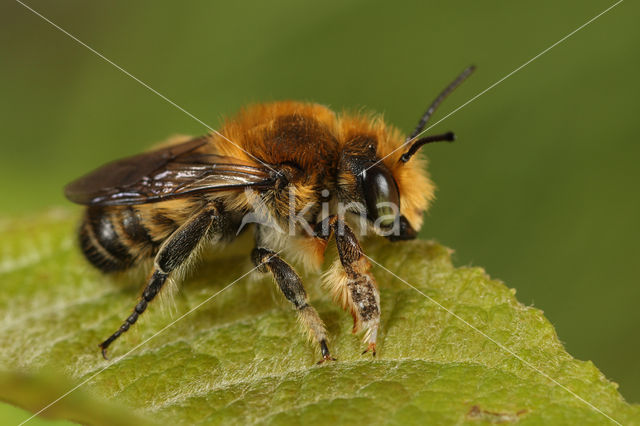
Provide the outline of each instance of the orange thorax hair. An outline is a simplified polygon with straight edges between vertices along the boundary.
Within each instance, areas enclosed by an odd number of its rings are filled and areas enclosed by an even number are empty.
[[[426,170],[426,161],[416,156],[406,163],[400,163],[399,158],[409,147],[401,147],[406,139],[396,128],[385,123],[380,115],[343,113],[337,114],[325,106],[319,104],[286,101],[254,105],[244,109],[235,117],[226,121],[219,132],[235,143],[233,144],[217,135],[211,135],[211,149],[217,153],[237,158],[260,165],[256,159],[249,156],[246,152],[272,166],[293,163],[303,169],[306,179],[299,189],[309,193],[325,188],[332,189],[337,184],[339,161],[344,152],[359,149],[358,141],[373,141],[378,159],[388,168],[398,185],[401,203],[400,209],[414,229],[420,229],[424,212],[433,198],[434,188]]]

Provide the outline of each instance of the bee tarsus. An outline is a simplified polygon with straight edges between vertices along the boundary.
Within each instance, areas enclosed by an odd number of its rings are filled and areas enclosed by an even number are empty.
[[[327,361],[337,361],[337,358],[333,357],[329,352],[329,350],[327,346],[326,340],[322,340],[320,343],[322,358],[322,359],[315,364],[320,365]]]
[[[332,359],[327,344],[327,337],[325,325],[314,308],[308,304],[306,291],[305,291],[299,276],[289,264],[283,260],[274,251],[261,247],[256,247],[252,253],[252,260],[256,265],[259,272],[266,273],[271,272],[282,293],[295,306],[300,322],[313,340],[320,346],[323,360]]]

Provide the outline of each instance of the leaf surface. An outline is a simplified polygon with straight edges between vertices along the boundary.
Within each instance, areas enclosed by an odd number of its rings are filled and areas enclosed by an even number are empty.
[[[254,275],[237,279],[252,268],[245,247],[230,248],[197,264],[164,304],[154,302],[138,323],[110,348],[111,363],[102,360],[97,345],[115,330],[133,307],[144,282],[144,274],[106,277],[89,267],[75,246],[76,213],[57,209],[41,215],[0,220],[0,348],[0,399],[36,412],[79,383],[87,382],[42,414],[49,417],[96,424],[134,423],[191,424],[197,423],[336,424],[362,423],[483,424],[517,422],[523,424],[615,424],[607,416],[622,424],[640,424],[640,406],[627,404],[612,383],[590,362],[575,360],[565,351],[554,330],[540,310],[520,304],[511,289],[491,278],[479,267],[453,267],[449,250],[433,242],[417,241],[395,244],[377,240],[363,244],[368,255],[400,278],[377,266],[372,267],[381,291],[382,320],[378,356],[363,355],[361,338],[351,334],[351,317],[330,300],[317,273],[303,276],[312,303],[326,323],[332,340],[330,348],[339,361],[318,366],[319,354],[305,339],[290,308],[268,276]],[[209,298],[207,302],[154,337],[157,332]],[[119,358],[150,337],[148,341],[124,358]],[[327,264],[336,257],[333,250],[328,253]]]

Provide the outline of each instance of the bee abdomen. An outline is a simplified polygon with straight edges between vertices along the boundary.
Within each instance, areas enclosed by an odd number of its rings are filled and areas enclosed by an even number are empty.
[[[155,244],[133,210],[129,208],[113,210],[108,208],[89,207],[81,226],[79,235],[80,245],[85,257],[96,267],[104,272],[112,272],[125,270],[130,268],[143,258],[150,253]]]

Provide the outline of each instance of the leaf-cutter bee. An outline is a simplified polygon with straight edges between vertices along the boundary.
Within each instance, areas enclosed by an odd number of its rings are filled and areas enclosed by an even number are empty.
[[[320,269],[328,242],[333,234],[339,257],[324,275],[324,281],[336,301],[351,312],[354,322],[353,333],[364,329],[366,350],[375,354],[380,315],[379,293],[367,259],[355,235],[370,230],[395,241],[415,238],[435,189],[427,174],[424,161],[413,155],[426,143],[453,140],[453,132],[418,138],[438,105],[474,71],[472,66],[464,71],[434,100],[411,135],[407,138],[376,116],[333,112],[325,106],[310,103],[284,102],[255,105],[244,110],[234,119],[226,122],[220,130],[205,136],[175,141],[156,150],[109,163],[71,183],[64,190],[71,201],[87,206],[79,233],[80,246],[88,261],[105,273],[130,269],[153,257],[153,268],[140,298],[133,311],[116,332],[99,345],[105,358],[108,346],[130,328],[160,291],[170,275],[179,271],[202,244],[223,244],[234,239],[241,230],[254,228],[255,244],[251,257],[258,271],[271,274],[285,297],[294,305],[300,322],[320,349],[323,361],[331,359],[325,327],[317,312],[309,303],[300,277],[284,259],[288,257],[311,268]],[[245,227],[248,217],[252,218],[250,227]]]

